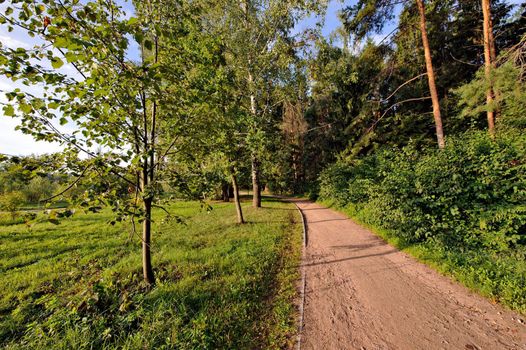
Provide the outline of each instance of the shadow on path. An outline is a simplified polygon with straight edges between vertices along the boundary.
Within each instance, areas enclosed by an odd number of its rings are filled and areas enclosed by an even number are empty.
[[[377,256],[382,256],[392,254],[397,252],[397,250],[396,249],[392,249],[381,253],[364,255],[347,257],[347,258],[338,259],[327,261],[315,262],[304,264],[301,266],[308,267],[322,265],[330,264],[347,261],[361,259]]]

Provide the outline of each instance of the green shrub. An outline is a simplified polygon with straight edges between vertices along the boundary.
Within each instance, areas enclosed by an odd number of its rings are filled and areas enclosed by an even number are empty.
[[[27,185],[23,187],[22,192],[24,195],[27,202],[32,203],[36,203],[47,198],[51,197],[53,193],[56,186],[54,183],[47,178],[38,176],[29,181]]]
[[[320,191],[319,196],[322,198],[329,198],[339,205],[345,205],[349,200],[349,195],[347,189],[349,180],[352,174],[352,167],[348,165],[339,163],[335,163],[327,168],[320,176],[319,180],[320,184]]]
[[[368,156],[352,165],[338,163],[328,168],[320,178],[320,197],[334,201],[339,207],[351,204],[360,210],[367,210],[374,213],[374,220],[384,228],[396,230],[396,234],[410,242],[420,242],[432,238],[440,241],[447,246],[478,247],[482,246],[498,251],[504,251],[517,245],[525,245],[526,207],[525,137],[521,135],[499,135],[495,142],[482,132],[473,132],[456,138],[449,139],[447,147],[442,151],[433,149],[417,152],[411,145],[403,149],[386,150],[375,155]]]
[[[17,211],[20,207],[24,203],[25,199],[24,195],[18,191],[13,191],[0,196],[0,209],[6,211],[10,213],[13,220],[17,217]]]
[[[16,216],[14,217],[10,214],[4,213],[0,213],[0,226],[7,226],[12,225],[21,224],[25,222],[25,218],[21,216]]]

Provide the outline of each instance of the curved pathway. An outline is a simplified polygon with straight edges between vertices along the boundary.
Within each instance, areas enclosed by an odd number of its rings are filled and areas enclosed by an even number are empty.
[[[526,349],[526,318],[509,311],[477,295],[389,245],[369,231],[341,214],[308,201],[295,200],[306,219],[308,242],[304,264],[306,276],[306,292],[304,322],[301,349],[400,349],[404,350],[415,349]]]

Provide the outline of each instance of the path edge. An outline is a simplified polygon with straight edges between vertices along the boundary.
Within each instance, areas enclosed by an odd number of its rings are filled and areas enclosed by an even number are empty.
[[[306,285],[306,275],[305,268],[302,263],[300,266],[301,271],[300,294],[299,314],[298,319],[298,332],[296,344],[296,349],[299,350],[301,349],[302,334],[303,332],[304,318],[305,291]],[[295,201],[293,202],[301,217],[303,232],[302,257],[302,261],[304,261],[306,254],[306,248],[308,243],[307,238],[307,230],[305,218],[303,212]]]

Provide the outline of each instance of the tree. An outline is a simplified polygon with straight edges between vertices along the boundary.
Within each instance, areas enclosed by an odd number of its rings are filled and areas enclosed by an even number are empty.
[[[116,214],[116,222],[129,218],[134,224],[137,219],[142,223],[143,274],[145,282],[151,285],[155,282],[151,259],[151,234],[152,212],[158,193],[158,170],[170,152],[189,119],[181,103],[173,103],[176,98],[184,96],[186,64],[196,58],[186,48],[197,18],[195,4],[181,4],[169,1],[155,0],[137,3],[137,17],[126,18],[121,8],[111,1],[95,1],[83,3],[74,0],[36,1],[23,0],[15,8],[8,6],[0,16],[2,24],[10,30],[23,30],[30,36],[38,38],[39,44],[31,49],[2,47],[0,53],[0,74],[28,85],[43,84],[43,94],[37,95],[21,90],[15,90],[6,94],[11,103],[4,107],[4,115],[18,117],[21,130],[39,140],[61,142],[66,150],[80,152],[89,158],[79,175],[85,181],[105,181],[107,190],[102,196],[98,193],[85,200],[96,211],[100,203],[111,206]],[[115,183],[116,179],[127,183],[134,197],[134,201],[124,201],[118,196]],[[74,76],[61,69],[66,61],[75,72]],[[75,131],[68,133],[59,126],[67,124],[74,126]],[[129,57],[134,47],[139,47],[138,60]],[[94,152],[93,147],[112,151]]]
[[[444,149],[445,145],[440,106],[436,86],[430,47],[427,35],[425,13],[425,9],[423,0],[416,0],[417,5],[420,17],[420,28],[425,57],[426,67],[429,87],[433,108],[433,112],[435,123],[437,140],[439,148]]]
[[[354,33],[359,40],[373,31],[378,33],[382,31],[386,22],[393,19],[395,6],[401,3],[399,2],[387,0],[360,0],[356,5],[348,7],[344,12],[345,25],[351,33]],[[419,21],[426,66],[430,96],[432,101],[437,141],[439,148],[443,148],[445,144],[442,123],[440,108],[433,67],[431,52],[427,35],[425,7],[423,0],[416,0],[417,9],[419,14],[420,21]]]
[[[492,70],[492,82],[495,90],[500,92],[495,95],[495,102],[499,107],[499,120],[498,127],[495,131],[500,129],[509,130],[515,130],[521,134],[526,126],[526,87],[525,89],[526,81],[526,35],[523,34],[520,42],[505,51],[499,58],[496,65]],[[455,92],[459,97],[459,105],[461,108],[461,116],[466,117],[475,118],[487,111],[486,90],[487,82],[485,67],[481,68],[474,79],[455,90]]]
[[[24,204],[24,194],[19,191],[15,191],[7,193],[0,196],[0,209],[7,211],[11,214],[12,221],[17,217],[17,212],[20,207]]]
[[[486,92],[487,110],[488,129],[491,135],[494,135],[495,121],[495,115],[493,103],[494,103],[494,91],[492,81],[492,70],[496,57],[496,53],[493,32],[493,27],[491,15],[491,7],[490,0],[482,0],[484,45],[485,69],[485,74],[487,86]]]
[[[290,0],[277,2],[265,0],[261,1],[245,0],[241,2],[235,1],[227,1],[215,9],[215,16],[211,23],[216,26],[215,32],[222,34],[225,51],[225,61],[235,75],[235,84],[246,121],[245,138],[246,146],[250,151],[250,156],[253,198],[253,207],[261,207],[261,196],[263,160],[266,148],[271,141],[271,136],[275,129],[274,111],[279,102],[273,98],[273,92],[281,83],[281,75],[290,68],[288,64],[293,64],[292,57],[294,53],[293,42],[290,32],[299,19],[311,12],[320,12],[323,2],[309,0],[305,1]]]

